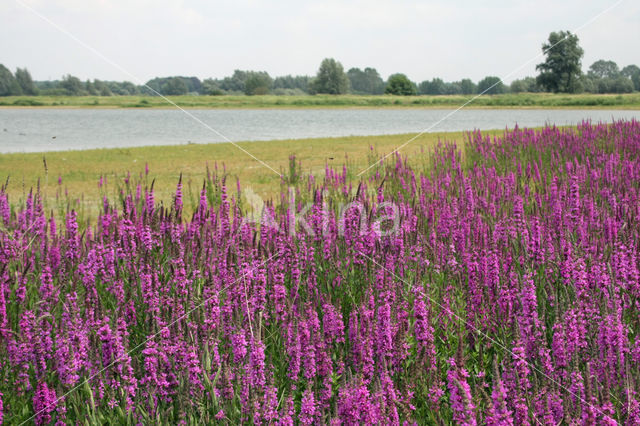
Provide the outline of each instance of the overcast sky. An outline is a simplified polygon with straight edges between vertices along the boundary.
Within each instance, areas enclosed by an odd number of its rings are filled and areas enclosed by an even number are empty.
[[[617,0],[456,1],[340,0],[305,1],[301,0],[268,1],[252,0],[217,1],[206,0],[0,0],[0,62],[15,72],[15,67],[27,67],[35,80],[58,79],[68,72],[83,79],[126,80],[140,83],[156,76],[178,75],[220,78],[231,74],[234,69],[263,70],[274,76],[289,74],[315,74],[323,57],[335,57],[345,68],[374,66],[384,78],[395,72],[403,72],[416,82],[437,77],[450,81],[468,77],[476,81],[488,75],[505,76],[541,53],[541,45],[552,31],[577,29],[604,10],[615,4]],[[640,1],[625,0],[576,33],[584,50],[583,69],[598,59],[614,59],[621,67],[632,63],[640,65]],[[101,58],[26,8],[24,3],[124,69],[129,75]],[[536,74],[535,65],[543,59],[537,58],[505,81]]]

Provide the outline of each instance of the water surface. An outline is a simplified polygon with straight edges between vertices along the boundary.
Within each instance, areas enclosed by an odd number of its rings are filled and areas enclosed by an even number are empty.
[[[188,112],[216,131],[212,131],[180,110],[84,109],[39,109],[0,109],[0,152],[35,152],[103,148],[223,142],[227,138],[233,141],[260,141],[358,135],[376,135],[420,132],[432,126],[452,111],[447,109],[277,109],[189,110]],[[616,110],[570,110],[462,109],[437,125],[429,131],[458,131],[478,129],[501,129],[516,126],[540,126],[550,123],[561,125],[575,124],[586,119],[594,122],[636,118],[640,120],[640,111]]]

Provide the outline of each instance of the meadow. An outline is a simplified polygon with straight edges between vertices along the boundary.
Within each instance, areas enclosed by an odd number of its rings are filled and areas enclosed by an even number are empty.
[[[341,108],[349,107],[358,108],[402,107],[437,108],[457,108],[475,95],[411,96],[371,95],[327,95],[277,96],[273,95],[253,96],[185,96],[168,96],[172,102],[183,108]],[[640,109],[640,93],[620,94],[562,94],[540,93],[521,93],[517,94],[485,95],[478,97],[465,108],[575,108]],[[154,96],[19,96],[15,97],[0,97],[0,107],[46,107],[69,108],[174,108],[162,98]]]
[[[62,203],[63,220],[51,211],[52,195],[26,189],[23,202],[0,188],[0,420],[8,424],[239,424],[543,424],[640,424],[640,220],[640,122],[620,121],[609,125],[585,123],[569,128],[515,129],[491,135],[478,131],[435,140],[384,161],[357,178],[365,157],[324,159],[321,166],[306,164],[320,153],[285,147],[295,154],[282,166],[283,178],[274,175],[280,192],[267,200],[259,220],[248,220],[248,204],[238,195],[244,181],[213,165],[195,185],[192,212],[187,213],[185,178],[166,171],[165,181],[153,179],[171,159],[171,150],[140,148],[132,175],[119,177],[113,196],[101,193],[96,217],[81,227],[73,203]],[[99,192],[100,172],[89,169],[118,152],[94,151],[79,181],[94,179],[93,189],[78,185],[70,189]],[[47,153],[48,187],[62,186],[74,179],[69,165],[67,175]],[[160,204],[155,190],[172,180],[173,196]],[[193,151],[194,167],[202,167],[203,152]],[[368,153],[373,162],[384,150],[382,144]],[[194,150],[234,148],[192,146]],[[160,157],[145,159],[153,151]]]
[[[24,203],[31,189],[39,186],[45,209],[64,213],[68,207],[74,208],[81,218],[97,215],[103,196],[115,201],[127,177],[140,178],[144,175],[148,182],[155,181],[154,192],[156,201],[168,204],[172,201],[176,183],[182,175],[187,209],[191,213],[198,200],[201,187],[207,176],[207,169],[216,170],[231,184],[241,181],[243,189],[250,189],[265,200],[278,198],[282,182],[280,176],[251,158],[235,146],[227,143],[210,144],[192,144],[176,146],[159,146],[118,149],[105,149],[18,154],[0,154],[0,181],[9,181],[6,191],[15,203]],[[327,164],[337,167],[347,164],[350,179],[377,156],[387,154],[417,134],[361,136],[256,142],[237,142],[238,146],[260,159],[280,173],[287,174],[289,167],[288,159],[292,154],[296,157],[304,174],[322,175]],[[465,136],[461,131],[422,134],[403,150],[414,159],[422,158],[441,141],[461,142]],[[498,134],[502,131],[491,131],[487,134]],[[145,169],[151,170],[151,175],[145,174]]]

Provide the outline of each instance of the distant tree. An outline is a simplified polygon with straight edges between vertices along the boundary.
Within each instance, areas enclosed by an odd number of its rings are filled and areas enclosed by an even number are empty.
[[[445,94],[448,95],[458,95],[462,94],[462,90],[461,83],[459,82],[448,82],[446,83],[445,84]]]
[[[581,59],[584,53],[583,49],[578,44],[578,36],[567,31],[562,31],[558,32],[552,32],[549,36],[548,43],[543,44],[542,50],[546,57],[545,62],[538,64],[535,68],[541,72],[537,78],[538,83],[547,90],[553,92],[559,92],[574,93],[580,91]]]
[[[68,95],[75,96],[79,96],[84,95],[87,93],[84,85],[79,78],[78,78],[69,74],[64,76],[60,84],[61,87],[66,91]]]
[[[409,79],[406,75],[399,73],[390,76],[387,83],[385,90],[385,94],[400,95],[405,96],[416,95],[417,92],[415,84],[409,80]]]
[[[35,86],[31,76],[29,72],[26,68],[17,68],[15,74],[15,78],[18,84],[21,88],[23,94],[28,95],[37,95],[37,90]]]
[[[640,91],[640,67],[633,65],[629,65],[624,67],[621,71],[622,75],[628,78],[632,81],[634,86],[634,90]]]
[[[510,84],[510,92],[515,93],[527,92],[531,93],[540,92],[540,88],[537,83],[536,79],[533,77],[524,77],[526,78],[515,80]]]
[[[316,76],[310,83],[310,89],[313,93],[332,94],[344,94],[348,92],[350,83],[341,63],[332,58],[325,58],[322,62]]]
[[[442,95],[446,94],[447,87],[445,83],[441,78],[435,78],[430,81],[425,81],[421,82],[418,88],[420,94],[429,95]]]
[[[92,82],[88,79],[87,79],[85,83],[85,91],[88,95],[93,96],[97,96],[100,94],[99,93]]]
[[[506,89],[500,78],[495,76],[488,76],[478,82],[477,90],[479,93],[492,95],[497,94],[501,94],[506,92]]]
[[[510,92],[513,93],[520,93],[525,92],[527,91],[527,87],[526,83],[522,80],[514,80],[510,85]]]
[[[272,89],[289,89],[294,90],[296,89],[305,92],[309,92],[309,82],[311,81],[311,77],[302,75],[296,76],[287,75],[274,78],[272,85]]]
[[[382,94],[384,90],[384,82],[383,80],[375,68],[366,67],[364,71],[358,68],[351,68],[347,73],[351,86],[352,92],[359,94]]]
[[[184,81],[187,88],[188,93],[196,93],[201,94],[203,89],[202,88],[202,83],[199,79],[198,77],[193,76],[191,77],[178,77],[180,78]]]
[[[220,87],[219,81],[210,78],[202,81],[202,88],[203,94],[216,96],[223,95],[224,91]]]
[[[264,95],[268,93],[271,87],[272,82],[271,78],[267,72],[258,72],[252,71],[247,73],[247,77],[244,83],[244,91],[246,95]]]
[[[234,70],[233,75],[229,77],[225,77],[220,83],[220,88],[225,91],[230,92],[244,92],[244,84],[247,78],[247,71],[238,70]]]
[[[22,89],[9,69],[4,66],[5,65],[0,64],[0,96],[13,96],[22,94]]]
[[[605,78],[616,79],[620,73],[618,65],[613,61],[598,60],[591,65],[588,72],[588,75],[593,77],[600,78]]]
[[[140,86],[136,86],[136,85],[129,81],[124,81],[120,83],[120,91],[121,91],[123,95],[138,95],[142,93],[141,89],[140,91]],[[111,91],[113,92],[113,88]]]
[[[162,86],[161,94],[166,95],[184,95],[188,93],[188,88],[186,84],[182,78],[178,77],[169,78]]]
[[[475,83],[469,79],[464,79],[460,81],[460,83],[461,89],[463,94],[467,95],[476,93],[477,88]]]
[[[628,93],[633,91],[635,87],[632,77],[634,71],[634,67],[625,67],[624,73],[619,70],[618,66],[614,61],[606,60],[598,60],[591,65],[587,74],[587,78],[584,79],[585,89],[591,91],[598,93]]]
[[[624,76],[628,78],[630,78],[634,75],[636,74],[640,74],[640,67],[636,66],[638,65],[628,65],[623,68],[620,73]]]
[[[106,83],[100,80],[94,79],[93,84],[94,87],[100,96],[111,96],[114,94]]]
[[[611,79],[610,88],[610,92],[615,93],[629,93],[633,92],[634,88],[634,83],[629,78],[619,75],[616,79]]]
[[[599,79],[592,78],[585,74],[584,73],[581,77],[580,85],[581,85],[584,92],[593,93],[598,93],[597,81],[595,81]]]

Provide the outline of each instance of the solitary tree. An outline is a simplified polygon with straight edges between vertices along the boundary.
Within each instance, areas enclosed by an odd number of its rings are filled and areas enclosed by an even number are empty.
[[[536,68],[540,73],[537,78],[538,83],[548,91],[572,93],[579,91],[580,87],[581,65],[581,59],[584,53],[583,49],[578,44],[578,36],[567,31],[561,31],[559,32],[552,32],[549,36],[548,43],[543,44],[542,48],[543,52],[546,56],[545,62],[538,64]]]
[[[385,94],[399,95],[408,96],[416,94],[416,88],[414,83],[410,81],[406,75],[399,73],[390,76],[387,83],[385,90]]]
[[[314,93],[333,94],[344,94],[348,92],[349,88],[349,80],[344,71],[343,67],[339,62],[332,58],[327,58],[322,61],[316,77],[310,82],[310,88]]]

